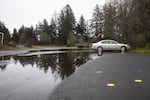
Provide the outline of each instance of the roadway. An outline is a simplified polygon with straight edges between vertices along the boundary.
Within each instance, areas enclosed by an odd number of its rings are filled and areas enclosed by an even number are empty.
[[[79,70],[75,73],[69,77],[64,79],[60,85],[55,89],[53,93],[49,95],[48,100],[150,100],[150,77],[149,79],[150,73],[150,55],[148,54],[129,54],[109,53],[110,54],[104,53],[103,55],[98,58],[94,60],[92,60],[85,64],[81,66]]]

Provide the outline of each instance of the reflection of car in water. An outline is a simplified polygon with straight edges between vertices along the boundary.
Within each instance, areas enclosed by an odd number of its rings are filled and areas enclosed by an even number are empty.
[[[92,43],[91,48],[93,49],[97,49],[99,52],[105,50],[121,50],[119,51],[123,52],[130,49],[130,46],[127,44],[119,43],[113,40],[102,40],[96,43]]]

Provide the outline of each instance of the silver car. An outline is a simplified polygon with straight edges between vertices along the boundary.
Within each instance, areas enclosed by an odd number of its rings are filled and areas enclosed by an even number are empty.
[[[119,51],[123,52],[130,49],[130,46],[127,44],[119,43],[113,40],[102,40],[96,43],[92,43],[91,48],[93,49],[97,49],[98,51],[109,50],[121,50]]]

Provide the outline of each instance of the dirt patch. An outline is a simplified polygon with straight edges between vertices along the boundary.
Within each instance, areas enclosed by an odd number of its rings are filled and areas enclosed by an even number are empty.
[[[0,50],[16,50],[18,48],[10,46],[6,45],[0,45]]]

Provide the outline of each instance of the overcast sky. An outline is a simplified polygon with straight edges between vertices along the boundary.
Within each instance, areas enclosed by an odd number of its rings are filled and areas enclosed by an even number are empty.
[[[105,0],[0,0],[0,21],[4,22],[7,28],[12,32],[13,28],[17,28],[18,29],[23,25],[30,27],[32,25],[34,26],[40,22],[41,22],[46,18],[49,22],[52,16],[55,12],[60,13],[60,9],[61,11],[65,5],[66,7],[66,4],[69,4],[71,7],[77,20],[78,20],[82,13],[84,17],[87,20],[91,18],[93,10],[96,5],[96,4],[103,5],[105,2]]]

